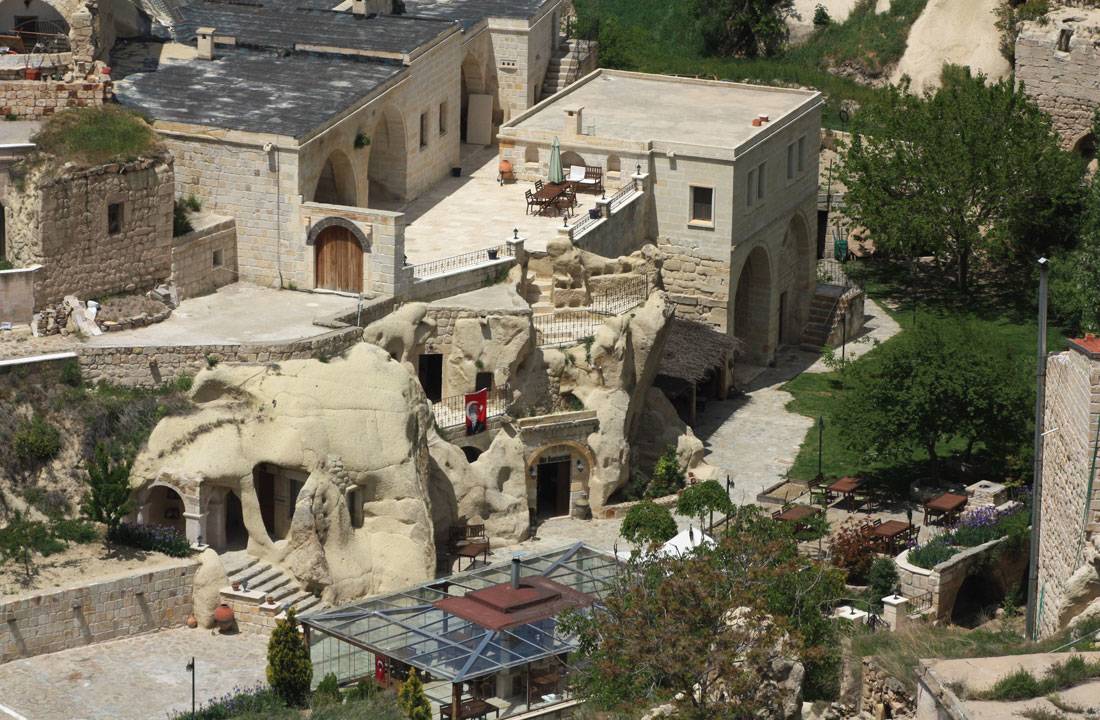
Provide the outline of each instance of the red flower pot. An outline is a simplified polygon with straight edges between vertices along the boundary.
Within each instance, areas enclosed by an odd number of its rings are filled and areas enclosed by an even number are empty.
[[[30,80],[39,80],[40,78],[41,72],[40,68],[32,68],[28,67],[24,69],[24,73],[25,79]]]

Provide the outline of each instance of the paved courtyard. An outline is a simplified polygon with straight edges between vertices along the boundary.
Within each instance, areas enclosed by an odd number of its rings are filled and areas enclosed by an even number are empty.
[[[563,225],[563,218],[550,215],[530,215],[526,213],[525,190],[532,189],[532,183],[519,181],[501,186],[497,183],[499,158],[496,146],[485,147],[462,145],[462,176],[458,178],[448,177],[440,181],[427,192],[403,208],[406,216],[406,258],[411,265],[448,257],[502,243],[513,237],[513,229],[518,229],[527,249],[545,250],[547,242],[556,237],[558,228]],[[579,193],[576,214],[570,223],[595,206],[596,194]],[[608,194],[618,187],[607,186]]]
[[[137,720],[164,719],[171,713],[190,710],[191,678],[185,667],[193,656],[196,662],[196,696],[200,704],[238,688],[263,684],[266,664],[266,637],[256,634],[220,635],[199,629],[178,628],[0,664],[0,720]]]
[[[88,339],[88,344],[106,346],[123,344],[132,345],[232,344],[288,341],[310,337],[329,332],[331,328],[315,325],[313,320],[355,311],[358,300],[343,295],[282,290],[240,282],[221,287],[217,292],[183,301],[165,321],[139,329],[108,333]]]

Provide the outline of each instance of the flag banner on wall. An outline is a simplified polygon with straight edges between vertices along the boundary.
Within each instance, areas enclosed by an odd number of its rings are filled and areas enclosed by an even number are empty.
[[[483,389],[476,392],[465,395],[465,412],[466,434],[471,435],[485,431],[487,427],[487,417],[488,389]]]

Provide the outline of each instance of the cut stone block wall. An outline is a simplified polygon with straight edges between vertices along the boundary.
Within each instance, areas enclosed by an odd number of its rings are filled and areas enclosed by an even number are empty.
[[[643,190],[633,192],[627,196],[614,208],[609,207],[607,217],[582,235],[574,238],[574,245],[579,248],[605,257],[614,258],[627,255],[638,250],[646,243],[655,240],[655,224],[653,216],[652,195],[645,188],[648,179],[646,175],[640,177],[638,184]],[[603,204],[602,200],[596,204]]]
[[[151,572],[139,573],[65,590],[41,592],[0,603],[0,662],[47,653],[128,636],[156,629],[182,625],[191,612],[193,579],[200,563],[190,559],[182,559],[168,566]]]
[[[141,159],[127,164],[115,163],[52,177],[36,172],[26,179],[24,192],[11,187],[6,198],[11,209],[7,228],[8,256],[20,266],[43,265],[35,277],[35,302],[39,308],[59,302],[67,294],[89,299],[101,294],[147,290],[170,276],[173,200],[173,165],[171,157]],[[112,233],[109,226],[109,206],[121,204],[120,229]]]
[[[182,236],[173,238],[171,254],[171,278],[177,289],[181,300],[214,292],[218,288],[236,281],[238,275],[236,229],[234,219],[226,218]],[[216,258],[221,264],[215,265]]]
[[[517,260],[512,257],[503,257],[497,260],[488,262],[478,266],[412,282],[408,297],[410,301],[426,302],[466,292],[494,284],[502,278]]]
[[[111,82],[68,82],[33,80],[11,80],[0,80],[0,116],[12,115],[21,120],[40,120],[64,109],[73,108],[102,106],[111,96]]]
[[[7,322],[24,324],[31,322],[35,307],[34,283],[36,274],[41,268],[36,266],[29,268],[23,268],[0,271],[0,322]]]

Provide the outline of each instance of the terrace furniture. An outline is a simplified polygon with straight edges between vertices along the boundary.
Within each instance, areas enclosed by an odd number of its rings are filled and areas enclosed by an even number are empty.
[[[554,206],[557,199],[566,189],[567,185],[563,184],[547,183],[537,190],[532,196],[536,202],[540,204],[541,208],[540,212]]]
[[[567,186],[563,190],[554,200],[554,205],[559,211],[567,216],[571,215],[571,211],[577,204],[576,193],[572,188]]]
[[[882,521],[877,519],[871,528],[870,535],[871,539],[884,548],[888,554],[895,554],[900,551],[899,547],[915,537],[918,529],[907,522],[896,520]]]
[[[527,205],[526,213],[530,215],[532,208],[536,208],[534,214],[541,214],[546,208],[550,200],[545,197],[539,197],[539,190],[534,193],[530,190],[525,190],[525,198]]]
[[[561,674],[557,671],[549,671],[538,675],[531,676],[530,680],[532,697],[540,698],[557,690],[561,681]]]
[[[481,699],[475,699],[463,700],[459,707],[459,713],[457,718],[451,720],[466,720],[480,718],[484,717],[491,712],[495,713],[496,717],[499,717],[499,708]],[[445,703],[440,705],[440,718],[452,718],[453,705]]]
[[[490,550],[490,542],[485,532],[484,524],[470,525],[464,524],[451,528],[451,541],[452,553],[461,558],[470,558],[470,568],[480,555],[486,563]]]
[[[827,487],[823,476],[819,476],[808,482],[808,487],[811,505],[818,505],[827,506],[832,500],[832,494]]]
[[[850,510],[854,511],[864,503],[866,498],[860,499],[857,496],[863,484],[862,478],[848,477],[844,477],[834,482],[827,487],[827,491],[831,494],[838,494],[848,501],[848,505]]]
[[[534,182],[534,188],[536,192],[541,191],[544,185],[543,180],[539,179]]]
[[[792,504],[772,513],[773,519],[782,522],[793,524],[796,534],[801,531],[808,529],[807,521],[818,515],[822,512],[820,508],[799,504]]]
[[[945,524],[952,520],[957,518],[968,502],[968,496],[952,493],[944,493],[924,503],[924,516],[926,525],[930,516],[937,517]]]
[[[581,183],[583,187],[597,193],[601,193],[604,191],[603,180],[603,169],[598,166],[585,166],[585,176]]]

